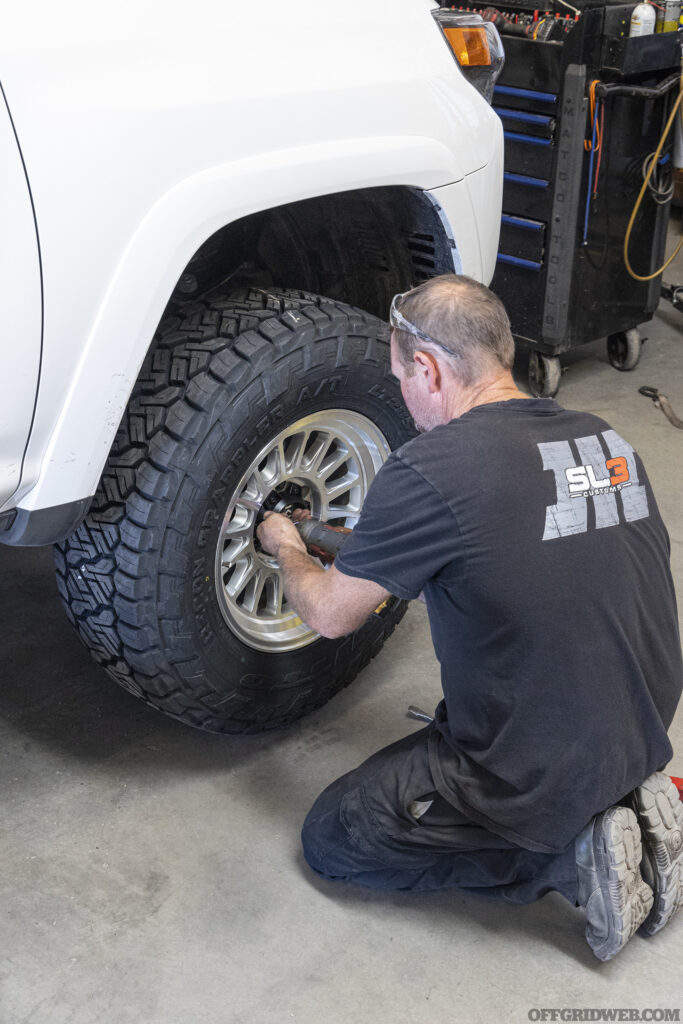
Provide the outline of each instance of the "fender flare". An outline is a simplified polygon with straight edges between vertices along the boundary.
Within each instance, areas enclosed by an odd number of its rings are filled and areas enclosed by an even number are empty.
[[[451,150],[432,138],[416,136],[352,139],[271,152],[207,169],[179,183],[161,197],[141,221],[114,270],[59,411],[43,436],[36,429],[30,440],[26,460],[26,476],[15,503],[28,511],[59,506],[92,496],[137,376],[171,293],[185,267],[198,248],[219,229],[244,216],[316,196],[379,186],[403,186],[426,190],[463,181],[463,175]]]

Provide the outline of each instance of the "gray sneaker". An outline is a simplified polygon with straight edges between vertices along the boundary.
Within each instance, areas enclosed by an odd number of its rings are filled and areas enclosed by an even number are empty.
[[[641,934],[653,935],[666,925],[676,912],[683,907],[683,807],[677,789],[669,777],[662,773],[655,773],[633,792],[633,805],[639,820],[643,842],[643,854],[642,871],[645,879],[654,892],[654,904],[651,912],[640,929]]]
[[[609,960],[619,952],[647,918],[653,904],[653,892],[641,876],[640,865],[642,854],[640,831],[635,813],[627,807],[615,806],[594,817],[575,841],[578,885],[578,904],[585,908],[587,916],[586,938],[596,956],[603,961]]]

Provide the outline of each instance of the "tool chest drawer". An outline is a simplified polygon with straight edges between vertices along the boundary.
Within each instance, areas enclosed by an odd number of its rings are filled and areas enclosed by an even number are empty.
[[[552,172],[554,149],[553,141],[512,131],[504,130],[505,158],[505,168],[511,172],[519,175],[550,180]]]
[[[552,192],[550,180],[546,178],[516,173],[505,170],[504,175],[503,198],[502,208],[504,213],[544,221],[549,220],[552,204]]]
[[[499,246],[499,258],[508,257],[508,261],[519,260],[531,265],[536,269],[540,269],[544,250],[546,226],[544,222],[512,215],[503,214],[502,219]]]
[[[555,130],[555,118],[548,114],[539,114],[531,111],[515,109],[509,106],[502,106],[497,104],[492,107],[501,119],[505,131],[513,131],[540,140],[552,140]]]
[[[512,107],[495,104],[494,109],[503,122],[505,146],[505,169],[514,173],[549,180],[552,172],[553,147],[556,125],[555,117],[547,113],[540,114],[529,110],[519,110]]]
[[[528,340],[535,339],[537,335],[537,325],[543,313],[544,303],[545,271],[530,269],[518,263],[508,262],[503,255],[499,255],[498,269],[505,272],[506,288],[505,307],[511,322],[514,326],[515,337]]]

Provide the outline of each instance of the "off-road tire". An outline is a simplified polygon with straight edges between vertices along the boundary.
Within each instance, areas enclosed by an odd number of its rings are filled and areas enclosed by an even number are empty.
[[[350,409],[374,421],[393,450],[410,437],[414,429],[389,370],[388,330],[381,321],[351,306],[298,291],[252,289],[220,300],[191,303],[163,322],[145,361],[84,524],[55,548],[58,588],[68,616],[95,659],[124,688],[151,705],[191,725],[216,732],[248,733],[284,726],[321,705],[350,682],[379,650],[405,612],[405,603],[393,599],[353,634],[334,641],[320,638],[298,650],[276,654],[255,650],[234,636],[219,608],[214,575],[216,543],[232,487],[269,435],[319,409]]]

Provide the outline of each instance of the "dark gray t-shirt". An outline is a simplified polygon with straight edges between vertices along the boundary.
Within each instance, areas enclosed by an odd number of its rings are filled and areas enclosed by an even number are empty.
[[[469,818],[531,851],[562,851],[596,813],[612,805],[672,757],[667,732],[680,696],[683,679],[674,590],[669,567],[669,540],[641,461],[629,444],[598,417],[563,409],[551,399],[521,399],[475,407],[465,415],[411,441],[390,456],[369,490],[358,525],[335,563],[340,572],[377,582],[399,598],[413,599],[424,589],[435,650],[441,666],[444,700],[438,705],[429,758],[437,790]]]

